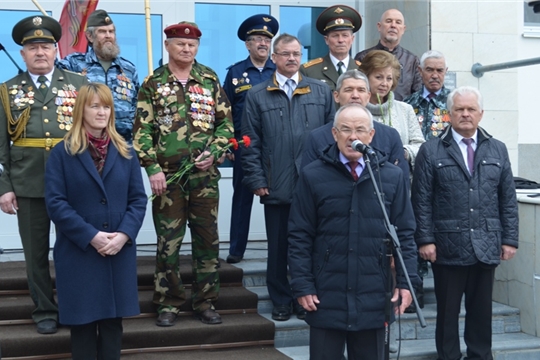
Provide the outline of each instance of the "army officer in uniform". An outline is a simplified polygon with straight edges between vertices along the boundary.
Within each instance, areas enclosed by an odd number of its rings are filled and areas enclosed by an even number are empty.
[[[338,77],[347,70],[358,69],[361,63],[353,59],[350,55],[350,51],[354,38],[354,34],[361,28],[362,22],[360,14],[353,8],[343,5],[334,5],[324,10],[317,19],[316,26],[317,30],[324,36],[325,41],[329,48],[329,53],[324,57],[314,59],[302,65],[300,71],[303,75],[317,79],[322,81],[329,85],[332,91],[335,90]]]
[[[5,166],[5,172],[0,179],[0,208],[4,213],[17,215],[20,235],[24,251],[30,294],[36,306],[31,316],[37,324],[37,333],[46,334],[55,333],[57,329],[58,310],[53,295],[53,288],[49,270],[49,244],[50,222],[45,206],[44,195],[44,181],[45,165],[51,149],[57,144],[71,127],[72,121],[71,112],[75,103],[78,88],[87,82],[86,77],[56,68],[54,64],[57,53],[57,41],[61,38],[62,30],[60,24],[49,16],[32,16],[19,21],[13,29],[12,36],[15,42],[22,46],[21,55],[27,67],[27,71],[9,80],[0,87],[0,163]]]

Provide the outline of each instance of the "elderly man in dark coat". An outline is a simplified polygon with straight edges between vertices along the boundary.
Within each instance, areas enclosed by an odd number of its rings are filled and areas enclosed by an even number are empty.
[[[385,297],[388,290],[384,288],[390,274],[385,269],[385,248],[384,239],[388,237],[382,210],[379,206],[367,166],[371,166],[385,196],[386,211],[392,224],[396,227],[406,267],[413,283],[418,281],[416,274],[416,247],[413,240],[415,225],[407,187],[401,169],[387,161],[387,157],[379,153],[367,163],[361,153],[351,147],[352,141],[359,140],[366,144],[370,143],[374,133],[372,116],[361,104],[348,104],[338,110],[332,131],[336,142],[323,152],[322,156],[305,167],[302,171],[295,190],[289,220],[289,262],[293,292],[299,303],[308,311],[306,321],[310,326],[310,360],[340,359],[346,342],[349,359],[384,359]],[[395,310],[402,313],[411,301],[411,295],[406,282],[403,269],[397,264],[397,285],[392,302],[402,298],[401,306]]]

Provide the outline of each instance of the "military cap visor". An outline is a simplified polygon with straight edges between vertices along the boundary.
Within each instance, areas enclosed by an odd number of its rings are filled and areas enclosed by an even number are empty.
[[[258,14],[250,17],[245,20],[240,26],[237,34],[240,40],[246,41],[249,36],[256,35],[263,35],[272,38],[276,35],[279,29],[279,23],[273,16],[265,14]]]
[[[337,30],[352,30],[353,33],[357,32],[361,27],[362,23],[362,19],[359,13],[355,9],[345,5],[335,5],[325,9],[319,16],[316,23],[316,27],[319,33],[326,36],[329,32]]]
[[[92,27],[107,26],[113,24],[113,21],[105,10],[98,9],[93,12],[92,13],[88,18],[86,27]]]
[[[58,42],[62,34],[62,28],[58,21],[48,16],[30,16],[19,21],[14,27],[12,33],[12,37],[15,43],[19,45],[24,45],[30,43],[42,42],[49,43],[54,43]]]

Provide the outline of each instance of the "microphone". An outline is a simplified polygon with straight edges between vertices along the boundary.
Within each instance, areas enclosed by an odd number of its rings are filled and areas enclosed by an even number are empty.
[[[375,152],[373,150],[370,146],[366,145],[359,140],[354,140],[351,145],[353,149],[360,153],[369,155],[370,156],[376,156]]]

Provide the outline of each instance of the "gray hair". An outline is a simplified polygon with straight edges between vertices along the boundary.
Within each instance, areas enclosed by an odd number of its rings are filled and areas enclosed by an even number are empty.
[[[374,122],[373,117],[369,110],[367,108],[360,104],[356,103],[349,103],[340,107],[336,112],[334,118],[333,127],[337,128],[338,120],[338,119],[340,115],[345,109],[350,108],[358,108],[362,110],[368,115],[370,126],[369,130],[373,129],[374,127]]]
[[[336,92],[340,92],[344,80],[351,78],[364,81],[366,85],[367,91],[370,92],[370,88],[369,81],[366,75],[362,72],[356,69],[352,69],[345,72],[341,75],[339,77],[336,84]]]
[[[455,96],[458,95],[463,96],[468,94],[472,94],[476,95],[477,101],[478,107],[479,105],[479,110],[482,111],[483,109],[483,98],[480,92],[477,88],[470,86],[463,86],[455,89],[448,95],[447,102],[447,108],[451,113],[453,108],[454,100]]]
[[[438,59],[443,59],[445,63],[445,68],[447,67],[446,60],[443,54],[440,52],[436,50],[429,50],[422,55],[420,59],[420,67],[425,70],[425,61],[431,58]]]

